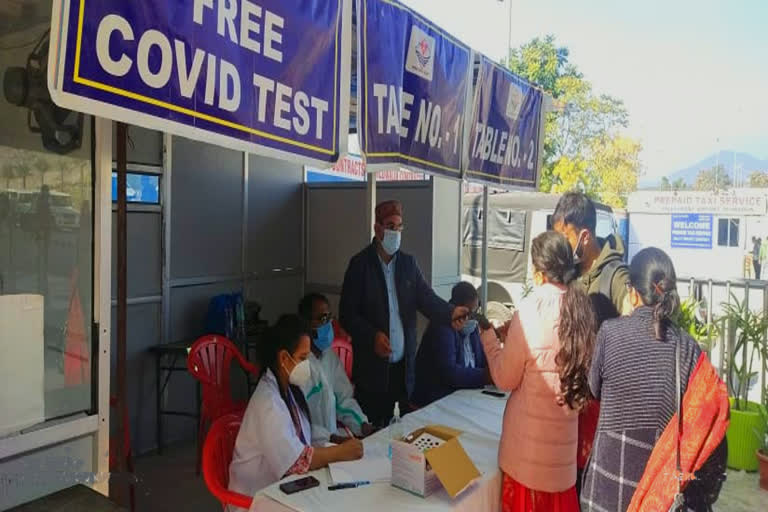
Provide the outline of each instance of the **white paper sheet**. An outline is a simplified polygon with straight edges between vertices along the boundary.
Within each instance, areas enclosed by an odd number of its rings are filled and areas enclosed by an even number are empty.
[[[328,464],[331,478],[334,484],[345,483],[359,481],[370,481],[371,483],[382,482],[389,482],[391,479],[391,462],[388,458],[380,457],[366,457],[356,461],[340,462]]]

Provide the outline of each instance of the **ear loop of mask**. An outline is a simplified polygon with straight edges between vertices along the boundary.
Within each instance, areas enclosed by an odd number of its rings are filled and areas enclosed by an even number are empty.
[[[583,253],[583,241],[582,234],[586,231],[581,230],[578,235],[576,247],[574,249],[573,255],[574,265],[578,265],[581,263],[582,257],[579,253],[580,248]]]

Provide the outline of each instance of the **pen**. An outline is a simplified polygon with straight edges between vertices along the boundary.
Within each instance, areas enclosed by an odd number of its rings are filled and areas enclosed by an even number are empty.
[[[355,437],[354,435],[349,428],[345,425],[344,424],[344,428],[350,439],[354,439]]]
[[[371,481],[358,481],[356,482],[342,483],[329,486],[328,489],[330,491],[343,489],[356,488],[360,486],[369,485]]]

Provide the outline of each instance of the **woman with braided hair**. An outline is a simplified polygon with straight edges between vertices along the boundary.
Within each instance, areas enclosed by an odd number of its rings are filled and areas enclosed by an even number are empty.
[[[594,444],[582,482],[581,511],[668,511],[676,503],[674,510],[708,511],[716,500],[724,477],[727,448],[724,437],[728,422],[729,403],[725,386],[695,341],[673,323],[680,306],[675,271],[670,258],[660,249],[648,248],[639,252],[632,260],[629,271],[629,299],[635,311],[630,316],[606,321],[599,330],[589,377],[589,387],[594,397],[600,401],[600,414]],[[682,420],[677,416],[678,407],[683,411]]]

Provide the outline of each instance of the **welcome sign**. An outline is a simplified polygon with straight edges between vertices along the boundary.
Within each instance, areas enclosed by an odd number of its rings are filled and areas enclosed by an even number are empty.
[[[351,24],[351,0],[178,0],[170,2],[153,0],[54,0],[53,5],[48,84],[53,100],[62,107],[258,154],[304,161],[334,162],[345,152],[349,119]]]
[[[472,82],[471,72],[472,52],[469,48],[429,21],[395,0],[357,0],[358,62],[358,122],[362,150],[370,169],[400,163],[415,169],[459,178],[463,167],[465,145],[464,134]]]

